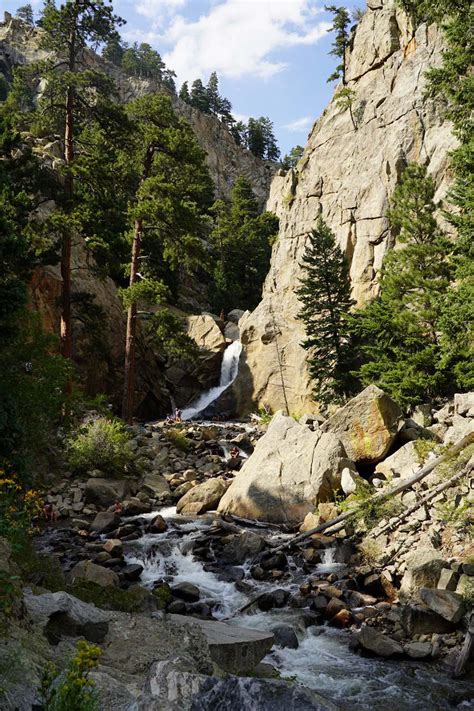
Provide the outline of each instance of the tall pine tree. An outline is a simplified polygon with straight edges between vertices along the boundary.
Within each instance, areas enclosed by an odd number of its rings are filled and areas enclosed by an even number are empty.
[[[309,372],[314,384],[314,395],[316,400],[323,405],[339,400],[347,394],[352,386],[351,366],[352,350],[349,334],[348,317],[354,302],[351,298],[348,267],[345,257],[335,241],[334,234],[320,217],[309,237],[301,266],[303,270],[301,285],[296,292],[303,306],[298,315],[305,325],[306,337],[302,344],[309,352],[308,362]]]
[[[346,84],[345,71],[345,62],[346,52],[349,41],[348,27],[350,23],[350,17],[349,13],[345,7],[339,7],[332,5],[330,6],[325,6],[325,11],[333,13],[333,24],[330,30],[335,32],[335,36],[330,54],[337,57],[340,61],[340,63],[328,79],[328,82],[341,79],[343,84]]]

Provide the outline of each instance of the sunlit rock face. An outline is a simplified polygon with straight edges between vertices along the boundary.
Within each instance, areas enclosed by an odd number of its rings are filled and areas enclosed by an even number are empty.
[[[277,172],[272,183],[267,208],[280,217],[279,237],[273,249],[271,267],[264,288],[262,301],[255,311],[241,320],[240,325],[245,357],[235,389],[239,392],[241,412],[251,410],[255,401],[269,406],[274,410],[286,407],[285,396],[290,411],[300,413],[314,406],[305,360],[305,352],[300,345],[304,335],[303,325],[296,318],[300,307],[295,294],[301,275],[300,264],[308,234],[319,215],[328,223],[348,258],[354,298],[360,307],[377,293],[377,279],[385,253],[394,246],[395,236],[391,234],[386,216],[390,196],[405,165],[413,161],[425,164],[437,184],[436,200],[445,197],[451,178],[447,155],[455,145],[450,124],[443,118],[443,105],[424,98],[425,74],[427,67],[441,63],[442,37],[436,27],[423,25],[415,31],[394,0],[371,0],[363,17],[354,32],[346,66],[347,85],[356,93],[352,109],[353,122],[349,111],[341,109],[333,99],[311,130],[303,156],[295,170]]]

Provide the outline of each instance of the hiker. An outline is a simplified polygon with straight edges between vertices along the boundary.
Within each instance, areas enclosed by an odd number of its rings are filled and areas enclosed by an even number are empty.
[[[48,522],[48,521],[52,523],[56,521],[58,517],[58,513],[52,503],[46,503],[43,508],[43,515],[46,521]]]
[[[182,420],[182,410],[177,408],[175,411],[175,421],[176,423],[180,423]]]
[[[113,510],[115,514],[120,515],[123,513],[123,506],[121,502],[117,500],[116,502],[115,500],[114,508]]]
[[[239,470],[242,464],[242,457],[240,456],[240,452],[238,448],[234,446],[229,450],[230,457],[226,463],[228,469],[233,470]]]

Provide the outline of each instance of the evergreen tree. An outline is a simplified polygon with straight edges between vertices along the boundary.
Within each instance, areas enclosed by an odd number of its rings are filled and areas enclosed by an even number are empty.
[[[239,121],[232,124],[230,128],[231,135],[232,135],[237,145],[247,148],[248,147],[247,140],[247,127],[245,123],[241,121]]]
[[[278,230],[278,219],[271,213],[261,213],[250,184],[241,176],[234,184],[230,203],[220,200],[215,203],[212,209],[214,216],[214,228],[210,236],[215,262],[210,297],[213,307],[218,311],[235,308],[252,309],[259,303],[261,296],[261,289],[268,270],[271,253],[271,247]]]
[[[169,296],[162,279],[164,261],[172,267],[188,265],[205,260],[203,241],[205,224],[203,214],[210,203],[212,192],[212,184],[204,160],[204,155],[187,123],[175,115],[169,97],[158,94],[145,96],[129,104],[128,113],[134,128],[132,145],[125,148],[124,156],[134,167],[136,178],[135,196],[131,203],[128,216],[131,226],[132,249],[129,286],[124,292],[124,301],[127,307],[127,332],[126,339],[124,392],[122,413],[127,422],[133,417],[134,407],[136,336],[137,330],[138,305],[151,301],[159,304]]]
[[[216,115],[220,114],[221,104],[221,98],[219,94],[218,83],[218,77],[215,71],[211,73],[206,89],[207,96],[209,107],[210,112]]]
[[[306,338],[302,344],[309,352],[308,364],[310,375],[313,381],[315,399],[323,405],[336,401],[347,395],[352,386],[351,366],[352,352],[348,322],[349,312],[354,303],[351,298],[349,273],[346,260],[340,249],[336,244],[334,234],[320,217],[315,228],[311,231],[302,262],[303,276],[297,294],[303,306],[298,315],[305,325]]]
[[[197,109],[205,113],[209,114],[210,112],[209,98],[208,97],[207,91],[202,82],[201,79],[196,79],[192,84],[190,95],[190,104]]]
[[[333,14],[333,24],[329,31],[335,32],[335,36],[330,54],[337,57],[340,61],[340,63],[328,79],[328,82],[341,79],[343,84],[346,84],[345,73],[345,61],[346,51],[349,41],[348,27],[350,23],[350,17],[349,13],[345,7],[339,7],[332,5],[330,6],[325,6],[325,10]]]
[[[435,218],[436,206],[434,202],[435,185],[423,166],[412,164],[406,168],[392,198],[392,205],[389,215],[391,227],[403,249],[391,251],[385,258],[380,281],[380,296],[353,316],[353,328],[366,360],[358,372],[363,383],[376,382],[403,405],[418,403],[450,391],[456,385],[443,355],[442,334],[442,318],[444,302],[448,295],[453,276],[452,244],[439,228]]]
[[[182,86],[179,93],[179,98],[185,102],[190,104],[190,96],[188,83],[186,80],[182,85]]]
[[[106,42],[102,51],[102,55],[104,58],[117,66],[122,66],[123,55],[127,48],[127,46],[123,44],[118,33],[115,33],[110,36]]]
[[[31,26],[35,25],[34,24],[34,16],[32,6],[28,3],[18,8],[16,12],[16,16],[21,20]]]
[[[70,359],[72,355],[71,279],[71,261],[72,237],[79,216],[75,214],[73,164],[75,159],[77,134],[83,124],[90,120],[91,115],[99,116],[104,102],[111,94],[111,85],[105,76],[86,67],[84,63],[84,51],[88,46],[105,42],[116,33],[116,26],[123,21],[114,15],[112,7],[103,0],[69,0],[57,9],[52,2],[45,2],[41,19],[42,34],[41,47],[51,53],[51,58],[28,67],[25,73],[33,84],[41,78],[45,81],[45,88],[36,111],[31,114],[35,127],[44,134],[62,132],[63,140],[64,180],[62,207],[56,214],[56,229],[62,234],[61,257],[61,275],[62,283],[61,306],[61,354]]]
[[[291,168],[295,168],[297,164],[301,158],[303,154],[304,148],[300,145],[296,145],[298,146],[293,147],[289,153],[285,155],[282,161],[282,166],[285,170],[289,170]]]
[[[246,147],[255,155],[260,158],[271,161],[278,161],[280,154],[273,131],[273,125],[268,117],[261,117],[257,119],[253,118],[249,119],[246,132]]]

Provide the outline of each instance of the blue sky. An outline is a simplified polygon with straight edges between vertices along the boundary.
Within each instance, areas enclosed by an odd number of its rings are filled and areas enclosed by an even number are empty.
[[[168,66],[177,72],[179,85],[185,80],[191,81],[198,77],[206,82],[212,69],[218,72],[221,93],[232,101],[234,115],[239,118],[270,116],[283,154],[298,143],[304,145],[308,131],[327,103],[334,89],[326,80],[337,61],[329,55],[332,34],[327,32],[332,17],[323,10],[324,0],[115,0],[113,9],[128,22],[120,31],[127,42],[146,41],[161,53]],[[26,0],[3,0],[1,6],[12,12]],[[354,0],[346,4],[351,8],[366,6],[364,0]],[[41,7],[42,0],[32,0],[35,11]],[[330,4],[345,4],[332,0]]]

